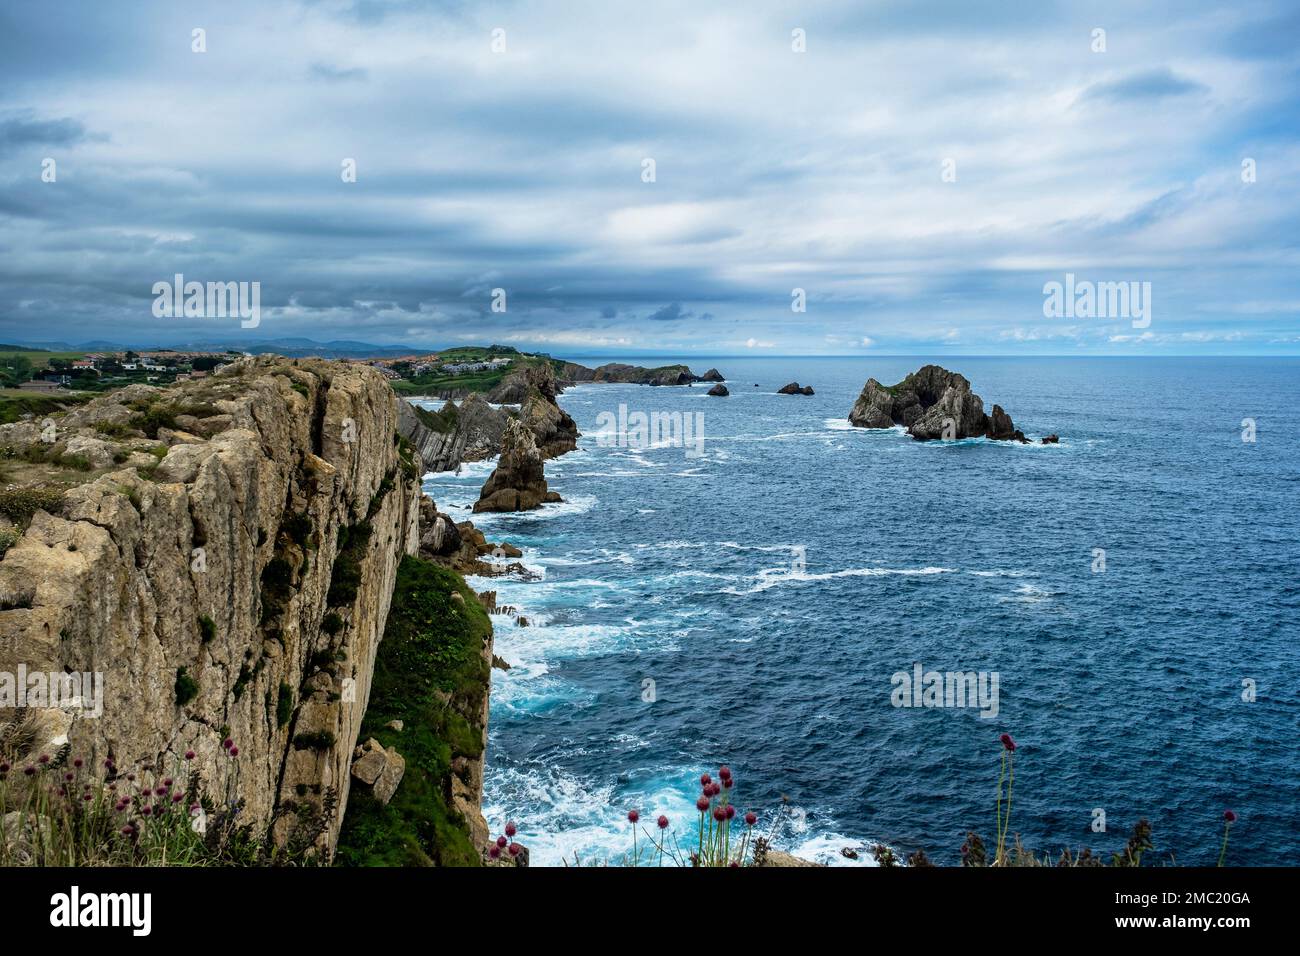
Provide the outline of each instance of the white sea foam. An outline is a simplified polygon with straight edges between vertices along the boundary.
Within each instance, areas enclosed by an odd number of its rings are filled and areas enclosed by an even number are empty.
[[[875,568],[852,568],[829,572],[811,573],[786,568],[764,569],[758,572],[758,582],[752,587],[745,589],[725,588],[720,593],[742,595],[762,592],[774,587],[840,578],[854,577],[901,576],[926,576],[951,573],[956,569],[941,567],[928,567],[908,569]]]

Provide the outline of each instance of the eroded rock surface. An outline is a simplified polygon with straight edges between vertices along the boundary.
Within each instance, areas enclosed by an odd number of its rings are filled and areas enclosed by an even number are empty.
[[[994,404],[991,415],[984,412],[983,399],[971,390],[970,382],[963,376],[934,365],[926,365],[894,386],[884,386],[873,378],[868,380],[848,416],[851,425],[868,428],[887,428],[901,425],[916,440],[953,439],[984,437],[996,440],[1028,441],[1001,406]]]

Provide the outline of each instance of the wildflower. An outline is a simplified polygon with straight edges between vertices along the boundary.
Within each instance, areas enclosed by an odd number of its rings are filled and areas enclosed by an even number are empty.
[[[120,833],[125,836],[130,836],[134,831],[132,826],[128,824],[128,825],[121,827]]]
[[[666,829],[669,825],[669,818],[665,815],[660,815],[657,820],[657,825],[661,830]]]
[[[168,792],[167,787],[161,787],[161,786],[154,789],[154,795],[159,796],[164,796]]]
[[[111,772],[114,768],[114,763],[112,758],[106,758],[104,762],[104,767]]]
[[[1005,733],[1000,735],[1000,740],[1005,749],[1010,752],[1014,752],[1016,749],[1016,744],[1009,734]]]
[[[169,777],[164,779],[163,784],[164,788],[170,788],[173,784],[173,779]]]
[[[184,760],[190,761],[194,760],[196,755],[195,751],[191,749],[192,750],[187,750],[184,756]]]
[[[28,765],[24,770],[24,774],[29,777],[35,775],[36,771],[35,767]]]
[[[509,841],[506,836],[499,836],[496,842],[496,844],[499,848],[504,849],[508,845]]]
[[[83,760],[80,758],[74,758],[73,764],[75,768],[80,769],[83,765]]]
[[[7,773],[11,769],[9,764],[6,762],[0,761],[0,773]]]
[[[226,750],[230,750],[233,745],[233,740],[228,737],[223,740],[222,747]]]
[[[757,822],[757,816],[755,812],[751,811],[746,813],[744,818],[746,825],[753,827]]]
[[[192,815],[196,815],[202,811],[202,806],[198,801],[190,805],[189,811]]]
[[[229,750],[229,755],[233,758],[238,756],[239,752],[239,748],[236,746],[231,746]]]
[[[1231,826],[1237,819],[1236,813],[1230,809],[1224,811],[1223,818],[1225,822],[1223,839],[1220,856],[1217,865],[1220,867],[1224,866]]]
[[[494,860],[498,859],[500,856],[500,848],[494,844],[489,850],[489,857]]]
[[[701,775],[700,780],[701,786],[707,789],[712,781],[711,776],[707,773]]]
[[[172,803],[177,803],[181,802],[184,798],[184,793],[178,790],[173,793],[172,798]]]
[[[38,762],[44,766],[50,762],[50,758],[47,754],[43,754],[39,757]]]
[[[709,808],[709,800],[707,796],[701,796],[696,803],[697,810],[702,813],[706,812]]]
[[[639,814],[637,810],[633,809],[628,812],[627,818],[630,823],[635,824],[639,821]]]
[[[523,848],[521,844],[517,843],[511,843],[509,846],[509,852],[512,857],[517,857]]]
[[[736,811],[734,805],[728,804],[725,809],[725,815],[728,820],[734,818]]]
[[[64,774],[64,780],[70,782],[74,780],[74,774],[70,772]]]
[[[719,806],[714,809],[713,815],[714,819],[720,823],[727,819],[726,808]]]
[[[142,814],[146,816],[150,816],[153,811],[151,805],[145,804],[141,809]]]
[[[83,794],[83,800],[87,802],[91,801],[93,799],[93,795],[88,792]]]
[[[505,827],[505,833],[507,837],[513,837],[517,832],[517,827],[513,821],[508,821]]]
[[[136,775],[133,773],[129,773],[127,776],[128,781],[134,782],[136,779]]]

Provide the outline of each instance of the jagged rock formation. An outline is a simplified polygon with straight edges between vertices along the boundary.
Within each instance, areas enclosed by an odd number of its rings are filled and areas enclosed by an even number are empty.
[[[798,382],[792,382],[778,389],[778,394],[788,394],[792,395],[796,394],[809,395],[815,394],[812,386],[805,386],[801,387]]]
[[[557,502],[561,500],[557,493],[548,491],[543,465],[543,458],[532,431],[520,420],[511,420],[507,425],[501,455],[497,466],[483,486],[480,496],[473,509],[477,513],[487,511],[522,511],[537,508],[546,502]]]
[[[700,377],[700,381],[709,382],[721,382],[725,381],[724,376],[715,368],[711,368]]]
[[[728,389],[723,384],[716,384],[707,393],[707,395],[712,396],[725,397],[730,394]]]
[[[242,799],[239,819],[286,842],[301,812],[324,817],[315,845],[331,852],[350,787],[354,743],[370,694],[372,673],[399,562],[418,545],[419,466],[396,436],[397,402],[384,377],[364,366],[263,356],[239,361],[211,378],[164,390],[135,386],[99,398],[56,422],[61,440],[102,461],[97,441],[107,443],[116,469],[95,475],[31,514],[29,526],[0,562],[0,671],[103,673],[103,716],[71,719],[54,739],[33,743],[37,749],[61,747],[97,768],[111,758],[118,772],[196,773],[215,800]],[[0,441],[19,441],[23,430],[9,430]],[[228,737],[239,750],[234,759],[222,745]]]
[[[503,411],[493,408],[480,393],[470,393],[459,406],[450,401],[438,412],[431,412],[399,399],[398,430],[418,451],[426,469],[433,472],[452,470],[462,462],[483,460],[498,454],[507,416]]]
[[[926,365],[894,386],[883,386],[873,378],[868,380],[847,419],[856,427],[885,428],[901,425],[917,440],[952,439],[975,437],[1028,442],[1023,433],[1016,429],[1009,415],[998,405],[994,405],[991,415],[984,413],[982,398],[973,392],[966,377],[934,365]]]
[[[532,433],[543,458],[548,460],[576,449],[578,431],[574,420],[557,405],[557,385],[553,369],[549,364],[527,367],[518,374],[523,390],[518,418]]]
[[[523,367],[511,373],[486,397],[479,393],[470,393],[458,407],[450,401],[438,412],[427,411],[403,400],[399,402],[399,432],[413,444],[430,472],[454,470],[463,462],[484,460],[500,453],[507,422],[517,416],[531,431],[544,458],[556,457],[575,448],[579,432],[573,420],[557,403],[558,388],[553,369],[548,363]],[[517,413],[493,407],[493,403],[520,405]]]

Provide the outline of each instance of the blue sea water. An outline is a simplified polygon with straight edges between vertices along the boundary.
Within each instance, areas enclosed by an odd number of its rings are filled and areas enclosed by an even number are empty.
[[[494,831],[515,820],[537,866],[616,858],[631,847],[626,810],[668,815],[683,843],[691,842],[699,774],[728,763],[738,780],[734,803],[757,812],[779,846],[828,863],[851,864],[838,850],[882,843],[953,865],[967,830],[992,838],[1001,732],[1018,741],[1012,827],[1032,849],[1116,851],[1142,816],[1154,826],[1155,862],[1212,865],[1218,857],[1225,807],[1237,811],[1228,860],[1242,864],[1294,864],[1300,811],[1300,513],[1300,359],[946,358],[986,401],[1003,405],[1029,437],[1060,433],[1059,446],[914,442],[899,431],[850,429],[845,417],[869,375],[890,384],[925,362],[924,357],[713,359],[728,379],[730,398],[706,398],[706,388],[580,385],[560,397],[584,433],[578,451],[546,464],[549,481],[566,501],[529,514],[476,516],[487,536],[518,544],[541,580],[472,579],[529,618],[531,627],[498,615],[496,649],[512,669],[493,673],[485,812]],[[924,669],[998,672],[1000,713],[990,720],[974,709],[894,707],[892,674]],[[704,413],[702,454],[679,447],[630,448],[598,441],[598,415],[628,411]],[[426,477],[426,492],[461,521],[492,463]],[[789,380],[815,386],[813,397],[775,394]],[[1256,442],[1242,441],[1244,418],[1256,420]],[[1094,808],[1105,809],[1106,831],[1093,832]]]

